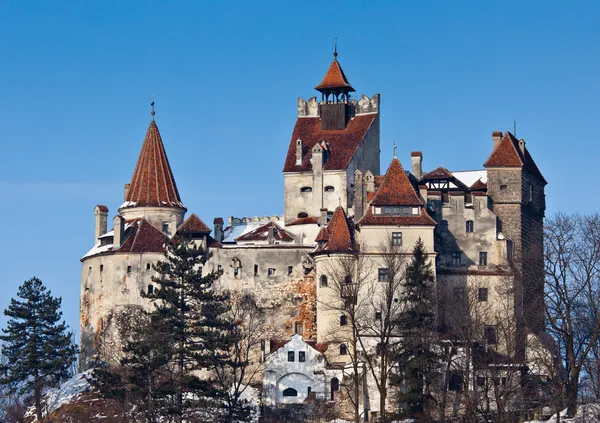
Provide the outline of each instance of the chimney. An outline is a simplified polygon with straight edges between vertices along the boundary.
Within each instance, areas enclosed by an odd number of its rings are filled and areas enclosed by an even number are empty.
[[[424,206],[427,206],[427,189],[428,191],[427,185],[419,185],[419,192],[420,196],[424,203]]]
[[[326,226],[327,226],[327,215],[328,209],[326,208],[322,208],[320,209],[320,213],[319,226],[323,227]]]
[[[224,230],[223,226],[224,222],[222,218],[220,217],[216,217],[213,222],[214,226],[214,237],[216,241],[221,242],[223,241],[224,237]]]
[[[374,181],[374,177],[371,171],[370,170],[365,173],[365,174],[364,178],[366,187],[366,193],[370,193],[375,191]]]
[[[494,131],[492,134],[493,146],[493,150],[495,150],[499,144],[501,140],[502,136],[502,132],[500,131]]]
[[[126,183],[124,186],[124,201],[127,201],[128,192],[130,188],[130,183]]]
[[[303,143],[301,139],[299,137],[296,141],[296,165],[298,166],[302,164],[303,156]]]
[[[124,237],[124,220],[122,216],[118,215],[113,218],[114,228],[113,248],[115,249],[120,248]]]
[[[519,142],[519,147],[523,155],[525,155],[525,143],[524,139],[520,139]]]
[[[311,159],[313,171],[318,170],[322,170],[323,164],[323,150],[320,144],[315,144],[315,145],[312,150],[312,159]]]
[[[271,224],[268,229],[268,243],[269,245],[273,245],[274,244],[275,232],[275,227]]]
[[[96,244],[99,238],[107,232],[107,221],[108,211],[109,211],[107,207],[103,205],[98,205],[94,208],[95,222],[95,233],[94,244]]]
[[[418,151],[413,151],[412,153],[411,151],[412,172],[413,176],[420,180],[422,176],[422,152]]]
[[[361,171],[357,169],[354,174],[354,207],[355,221],[358,221],[364,214],[364,208],[363,179],[363,175]]]

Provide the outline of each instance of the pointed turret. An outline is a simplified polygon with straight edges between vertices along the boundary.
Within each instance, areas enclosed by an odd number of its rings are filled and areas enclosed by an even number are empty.
[[[186,210],[181,200],[157,124],[154,120],[154,105],[152,111],[152,120],[146,134],[130,184],[126,186],[125,201],[119,210],[122,216],[128,219],[139,217],[145,217],[156,227],[167,233],[176,228],[181,224]]]
[[[312,254],[316,254],[325,253],[329,254],[334,253],[350,253],[358,251],[358,247],[355,243],[354,236],[354,230],[350,224],[343,208],[339,205],[335,210],[326,228],[321,229],[315,241],[319,244],[316,249]]]

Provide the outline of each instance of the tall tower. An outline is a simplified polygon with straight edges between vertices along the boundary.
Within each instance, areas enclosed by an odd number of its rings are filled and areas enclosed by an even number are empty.
[[[118,209],[121,216],[127,220],[138,218],[145,218],[156,228],[167,234],[174,234],[178,226],[182,223],[186,210],[181,201],[175,181],[165,150],[159,130],[154,119],[154,105],[152,111],[152,120],[146,134],[142,147],[130,184],[125,185],[124,204]]]
[[[320,84],[314,88],[322,94],[320,103],[315,96],[307,100],[298,98],[298,116],[293,132],[284,166],[284,205],[285,221],[289,223],[299,218],[311,217],[317,220],[323,208],[331,212],[340,205],[346,210],[352,207],[354,199],[354,176],[356,171],[379,173],[379,107],[380,97],[377,93],[371,98],[363,95],[359,100],[350,99],[350,94],[355,91],[345,74],[337,58],[337,47],[334,51],[334,58]]]
[[[494,148],[490,156],[484,164],[488,174],[487,191],[492,203],[493,211],[498,218],[498,229],[512,241],[513,247],[512,261],[517,274],[515,282],[515,312],[519,322],[524,327],[536,333],[544,329],[544,279],[543,256],[543,221],[545,213],[545,187],[547,183],[527,149],[524,139],[518,140],[509,132],[494,132],[492,136]]]

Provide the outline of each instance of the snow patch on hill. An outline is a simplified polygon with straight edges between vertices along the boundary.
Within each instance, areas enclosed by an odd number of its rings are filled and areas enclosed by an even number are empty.
[[[600,422],[600,404],[596,403],[589,404],[581,405],[578,408],[576,416],[573,418],[566,418],[567,411],[566,409],[560,412],[560,423],[585,423]],[[558,420],[557,415],[553,415],[549,420],[541,421],[543,420],[534,420],[523,423],[557,423]]]

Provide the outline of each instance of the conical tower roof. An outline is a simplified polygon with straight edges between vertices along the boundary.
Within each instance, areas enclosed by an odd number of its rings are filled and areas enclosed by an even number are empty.
[[[148,128],[140,154],[132,177],[125,201],[124,207],[183,207],[173,175],[156,122],[153,120]]]
[[[350,84],[341,66],[337,60],[337,57],[334,57],[334,59],[331,63],[328,70],[320,84],[315,87],[315,89],[322,92],[325,91],[333,91],[354,92],[355,90]]]

